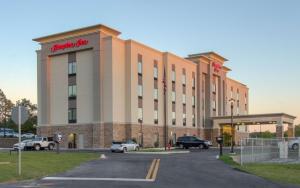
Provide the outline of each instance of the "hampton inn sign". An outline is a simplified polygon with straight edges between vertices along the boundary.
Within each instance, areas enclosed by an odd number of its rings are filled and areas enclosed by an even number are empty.
[[[75,47],[77,48],[81,46],[84,46],[88,44],[88,40],[80,39],[79,39],[75,42],[67,42],[63,44],[54,44],[51,48],[51,52],[57,52],[55,51],[63,50],[69,48],[75,48]]]

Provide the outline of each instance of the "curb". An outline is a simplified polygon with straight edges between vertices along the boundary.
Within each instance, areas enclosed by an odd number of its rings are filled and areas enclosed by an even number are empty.
[[[125,154],[159,154],[163,155],[172,154],[183,154],[190,153],[190,151],[165,151],[167,152],[163,151],[161,152],[128,152]]]

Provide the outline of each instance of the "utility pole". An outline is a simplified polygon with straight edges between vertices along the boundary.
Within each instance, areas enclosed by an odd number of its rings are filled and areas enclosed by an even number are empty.
[[[229,101],[231,104],[231,146],[230,153],[234,153],[234,145],[233,141],[234,143],[234,137],[233,139],[234,135],[234,131],[233,116],[233,105],[235,101],[232,97]]]
[[[164,142],[165,152],[167,149],[167,112],[166,107],[167,109],[167,102],[166,104],[167,100],[166,91],[167,87],[166,80],[166,76],[165,65],[164,67],[163,82],[164,99]]]

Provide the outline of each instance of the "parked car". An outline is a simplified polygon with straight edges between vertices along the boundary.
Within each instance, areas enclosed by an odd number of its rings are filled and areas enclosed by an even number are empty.
[[[14,133],[16,133],[11,129],[5,129],[5,132],[4,129],[3,129],[1,130],[0,131],[0,137],[5,137],[3,136],[10,137],[14,137]]]
[[[36,136],[32,133],[25,133],[20,136],[23,138],[33,138]]]
[[[129,140],[125,142],[117,142],[119,141],[112,142],[112,144],[111,148],[110,148],[112,152],[120,152],[135,151],[139,150],[139,145],[133,141],[131,140]]]
[[[13,145],[13,149],[16,150],[20,149],[19,148],[19,146],[21,150],[27,150],[28,148],[27,149],[27,144],[33,140],[24,140],[20,143],[17,143]]]
[[[299,143],[300,137],[296,138],[291,140],[290,139],[288,143],[289,149],[296,150],[300,149],[299,148]]]
[[[191,147],[196,147],[205,149],[209,149],[210,145],[211,147],[212,145],[211,141],[201,139],[195,136],[184,136],[182,137],[178,137],[177,141],[176,142],[176,146],[180,148],[187,149]]]
[[[33,149],[37,151],[41,150],[42,149],[46,149],[53,150],[53,149],[55,145],[55,143],[51,137],[37,137],[33,139],[31,140],[33,141],[28,142],[26,145],[27,148]]]

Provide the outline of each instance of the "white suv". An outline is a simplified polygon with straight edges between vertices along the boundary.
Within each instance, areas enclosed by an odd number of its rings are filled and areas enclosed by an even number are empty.
[[[55,145],[54,141],[51,140],[46,137],[38,137],[34,138],[31,142],[28,142],[26,146],[31,148],[37,151],[41,150],[42,149],[46,149],[46,148],[50,150],[54,150],[53,149]]]
[[[110,149],[113,152],[120,152],[135,151],[139,150],[139,145],[133,141],[131,140],[129,140],[125,142],[112,142],[112,145]]]

